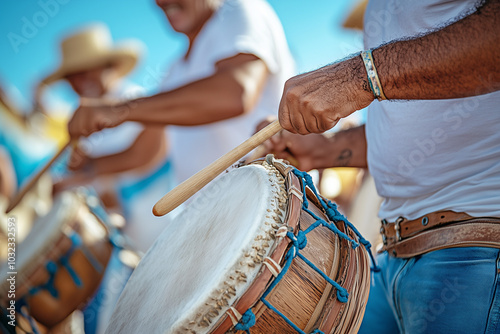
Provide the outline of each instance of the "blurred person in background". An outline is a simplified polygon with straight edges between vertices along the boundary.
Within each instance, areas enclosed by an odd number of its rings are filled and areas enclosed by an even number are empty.
[[[157,198],[169,190],[172,176],[170,164],[167,158],[167,146],[163,127],[152,124],[146,126],[138,123],[126,122],[115,128],[107,130],[79,140],[67,162],[71,173],[55,169],[53,173],[57,182],[54,187],[56,192],[82,185],[90,185],[96,190],[108,211],[123,213],[125,220],[124,232],[132,241],[134,247],[141,252],[145,252],[165,225],[158,222],[151,222],[147,229],[143,226],[148,214],[152,217],[151,208]],[[36,96],[40,99],[45,89],[51,84],[59,80],[67,81],[83,103],[108,103],[135,97],[141,92],[141,88],[124,81],[125,76],[133,70],[140,56],[140,49],[137,43],[129,41],[113,44],[108,28],[102,24],[92,24],[66,37],[61,43],[62,61],[60,67],[42,81],[37,89]],[[131,272],[119,259],[119,250],[115,250],[107,269],[100,288],[92,301],[84,311],[86,333],[102,333],[107,325],[107,321],[123,287]]]
[[[174,30],[187,36],[189,43],[185,55],[172,65],[164,78],[163,93],[120,103],[82,104],[75,112],[68,127],[72,138],[78,138],[106,128],[113,128],[130,121],[140,122],[149,125],[168,125],[170,156],[177,182],[181,182],[219,157],[246,139],[252,134],[259,121],[269,115],[276,114],[284,83],[294,72],[294,62],[289,50],[281,23],[269,4],[262,0],[192,0],[170,1],[157,0],[157,3]],[[142,229],[146,230],[156,223],[147,219],[154,202],[148,208],[144,208]],[[154,198],[157,200],[171,189],[164,187],[164,193]],[[152,144],[166,144],[162,138],[162,142],[149,142]]]
[[[127,223],[123,230],[133,238],[141,251],[146,251],[158,231],[144,231],[144,233],[128,233],[128,229],[134,229],[133,224],[142,224],[142,219],[137,222],[136,211],[146,214],[150,204],[140,199],[129,197],[130,188],[134,188],[137,196],[147,197],[152,193],[158,194],[163,193],[168,185],[159,181],[168,181],[170,165],[166,159],[167,153],[165,134],[162,127],[152,125],[146,126],[133,122],[126,122],[117,127],[79,140],[78,145],[73,151],[69,160],[69,167],[74,172],[63,175],[55,186],[56,191],[80,185],[92,185],[96,190],[107,207],[112,210],[123,211]],[[49,85],[59,80],[66,80],[71,86],[82,102],[90,104],[122,100],[138,95],[142,92],[141,88],[124,80],[125,76],[133,70],[140,56],[140,49],[137,43],[129,41],[119,43],[114,46],[108,28],[102,24],[93,24],[65,38],[61,44],[62,62],[59,68],[41,82],[37,91],[38,98]]]
[[[91,106],[81,105],[76,111],[69,125],[70,134],[74,137],[91,134],[104,128],[117,126],[127,121],[135,121],[150,124],[168,125],[170,147],[176,182],[182,182],[251,136],[260,120],[276,113],[285,80],[294,74],[294,65],[280,21],[268,3],[262,0],[157,0],[157,4],[174,30],[187,36],[189,44],[184,56],[172,64],[165,76],[162,87],[163,93],[130,101],[135,106],[122,113],[114,112],[114,108],[126,108],[128,104]]]
[[[39,167],[48,161],[56,149],[56,145],[52,140],[37,133],[31,124],[27,122],[23,112],[14,96],[6,92],[12,89],[3,82],[0,86],[0,231],[6,231],[8,218],[5,212],[14,196],[29,180]],[[50,175],[44,175],[32,189],[26,193],[22,199],[9,214],[18,218],[17,235],[17,242],[21,242],[28,234],[34,221],[48,212],[52,204],[52,183]]]

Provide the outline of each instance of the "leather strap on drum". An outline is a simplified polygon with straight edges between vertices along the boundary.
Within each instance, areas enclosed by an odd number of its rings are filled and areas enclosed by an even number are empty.
[[[500,218],[490,217],[486,217],[474,218],[465,213],[459,213],[451,211],[441,211],[429,214],[413,220],[408,220],[402,217],[398,218],[395,222],[382,221],[381,233],[384,245],[381,251],[387,251],[393,256],[402,258],[406,258],[415,256],[439,249],[458,247],[471,247],[475,246],[500,248]]]

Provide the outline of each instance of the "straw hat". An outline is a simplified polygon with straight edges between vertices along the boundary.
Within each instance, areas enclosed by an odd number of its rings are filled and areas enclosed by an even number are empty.
[[[126,41],[113,45],[112,39],[108,28],[102,24],[95,24],[65,38],[61,44],[62,62],[59,68],[53,73],[44,79],[41,83],[48,84],[61,79],[72,73],[76,73],[109,64],[114,64],[119,77],[124,76],[134,68],[138,60],[141,49],[140,44],[134,41]]]
[[[349,14],[345,20],[343,24],[343,27],[347,28],[363,30],[363,23],[364,15],[368,2],[368,0],[360,0],[356,5]]]

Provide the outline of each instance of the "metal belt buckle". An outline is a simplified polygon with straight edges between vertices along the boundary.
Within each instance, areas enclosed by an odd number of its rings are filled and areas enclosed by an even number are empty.
[[[386,219],[382,219],[381,223],[382,223],[380,230],[380,233],[382,237],[382,239],[384,246],[387,246],[387,238],[385,234],[385,228],[387,224],[387,220]]]
[[[395,223],[395,226],[394,226],[396,234],[396,239],[397,241],[401,241],[400,227],[400,223],[404,221],[405,220],[402,216],[398,217]]]

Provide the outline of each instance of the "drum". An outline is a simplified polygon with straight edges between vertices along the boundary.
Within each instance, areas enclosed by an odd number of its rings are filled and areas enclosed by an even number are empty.
[[[15,282],[15,304],[17,312],[27,310],[22,306],[27,306],[28,315],[46,327],[51,328],[60,322],[86,301],[97,289],[112,251],[112,246],[108,237],[108,232],[106,228],[89,209],[85,201],[84,195],[76,191],[72,192],[67,191],[60,194],[55,198],[53,206],[48,214],[36,221],[32,229],[24,241],[16,245],[14,263],[3,263],[0,270],[0,306],[7,308],[10,304],[12,283]]]
[[[326,202],[313,191],[313,185],[308,175],[268,156],[265,161],[234,169],[208,184],[165,229],[141,261],[129,280],[116,306],[106,333],[222,333],[243,330],[253,333],[348,333],[357,331],[364,313],[369,290],[369,256],[364,246],[358,247],[362,239],[336,209],[334,204]]]

